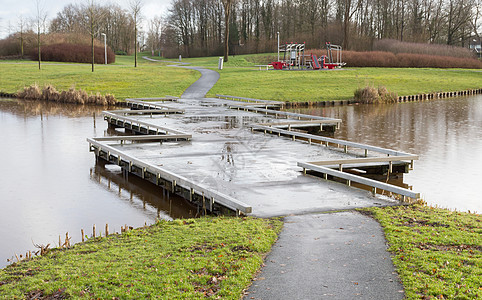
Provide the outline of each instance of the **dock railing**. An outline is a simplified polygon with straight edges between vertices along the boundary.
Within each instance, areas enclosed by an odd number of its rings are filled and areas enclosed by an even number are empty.
[[[310,170],[324,174],[326,176],[323,178],[327,179],[327,175],[347,180],[347,184],[350,186],[352,182],[356,182],[373,188],[373,193],[375,194],[377,188],[382,190],[400,195],[403,197],[403,201],[406,201],[406,197],[413,199],[419,199],[421,194],[416,193],[411,190],[403,188],[386,183],[364,177],[348,173],[317,165],[309,163],[298,162],[298,166],[303,168],[303,171],[306,175],[306,170]]]
[[[133,129],[137,127],[139,130],[139,132],[142,127],[148,133],[153,131],[157,134],[168,134],[172,133],[173,134],[184,135],[187,134],[181,131],[153,124],[148,122],[140,121],[140,120],[118,115],[119,114],[112,113],[107,111],[103,111],[104,119],[113,125],[122,126],[129,129]]]
[[[206,186],[194,182],[184,177],[157,166],[148,163],[125,153],[111,146],[102,143],[102,140],[94,138],[88,138],[89,146],[90,151],[94,151],[99,158],[99,156],[112,163],[113,162],[120,166],[126,166],[129,170],[127,171],[131,172],[133,167],[142,170],[141,175],[142,179],[148,173],[156,175],[158,185],[161,178],[164,180],[169,181],[174,191],[176,187],[189,191],[190,195],[196,194],[204,200],[205,199],[211,211],[215,203],[218,203],[237,212],[238,215],[240,212],[247,214],[252,212],[252,207],[228,195],[224,194]]]

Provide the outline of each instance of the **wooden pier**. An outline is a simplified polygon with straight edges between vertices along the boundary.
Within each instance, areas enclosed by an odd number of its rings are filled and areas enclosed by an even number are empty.
[[[406,173],[413,168],[414,161],[418,156],[398,151],[313,134],[306,131],[314,128],[325,131],[330,127],[334,130],[340,126],[341,120],[282,111],[266,108],[266,104],[278,106],[266,100],[248,99],[249,105],[240,105],[231,100],[189,100],[189,105],[180,99],[169,106],[159,103],[149,103],[145,105],[137,99],[129,99],[132,111],[123,110],[103,112],[104,116],[110,127],[122,128],[137,135],[99,137],[88,139],[90,150],[95,153],[97,159],[120,166],[126,174],[132,174],[163,188],[186,199],[199,207],[206,213],[222,213],[228,210],[241,214],[264,215],[265,211],[260,214],[254,211],[252,196],[261,194],[263,190],[279,193],[279,189],[304,182],[310,189],[303,189],[301,193],[313,193],[320,196],[326,189],[320,185],[328,185],[330,191],[341,189],[328,182],[315,184],[320,178],[345,180],[348,186],[353,182],[370,187],[374,193],[381,190],[400,195],[401,200],[419,199],[420,194],[403,188],[364,177],[371,174],[391,174]],[[229,138],[222,131],[218,133],[209,128],[200,130],[199,126],[214,126],[213,120],[226,120],[226,115],[238,115],[241,119],[263,120],[263,122],[243,124],[255,139],[247,137],[246,142],[242,142],[241,136]],[[256,171],[238,170],[251,174],[247,182],[243,183],[219,181],[215,178],[205,177],[216,172],[226,172],[234,162],[249,157],[250,169],[255,167]],[[131,143],[143,143],[146,142],[168,143],[158,158],[151,161],[137,158],[135,153],[128,153]],[[289,157],[277,155],[269,150],[266,156],[257,150],[258,146],[274,138],[254,134],[256,131],[288,138],[280,140],[284,146],[280,149],[294,153]],[[283,180],[277,171],[263,168],[263,164],[278,164],[277,157],[284,157],[284,164],[291,170],[296,170],[300,175]],[[337,154],[328,159],[313,156],[310,152],[320,152],[322,148]],[[203,155],[219,155],[223,163],[228,163],[227,169],[215,161],[210,164]],[[245,150],[234,156],[230,148],[241,143]],[[144,113],[163,111],[168,112],[160,119]],[[284,197],[298,197],[296,189],[284,194]],[[264,183],[261,179],[274,176],[279,178],[274,181]],[[311,150],[298,157],[303,146]],[[300,210],[307,210],[310,204],[302,204]],[[210,154],[212,147],[223,152]],[[315,157],[301,162],[303,156]],[[192,101],[200,101],[200,106],[192,105]],[[206,136],[205,131],[215,135],[211,138]],[[224,101],[225,109],[216,101]],[[239,135],[241,128],[231,132]],[[137,118],[128,117],[132,112]],[[236,113],[228,112],[235,107]],[[162,125],[154,124],[162,120]],[[181,130],[171,128],[180,126]],[[260,155],[260,161],[254,160]],[[337,200],[340,196],[329,199]],[[319,177],[309,176],[311,173]],[[182,165],[183,159],[187,164]],[[260,209],[258,203],[255,208]]]
[[[167,135],[168,134],[186,135],[186,133],[176,130],[168,128],[161,126],[154,125],[154,124],[123,116],[110,112],[104,111],[103,114],[104,118],[108,123],[110,127],[115,128],[124,128],[138,134],[156,135],[161,134]]]
[[[167,190],[201,206],[203,210],[213,213],[217,211],[221,211],[224,206],[236,212],[238,216],[240,213],[247,214],[252,212],[252,208],[241,201],[217,191],[215,191],[204,185],[195,183],[188,179],[160,167],[153,165],[129,155],[110,146],[95,138],[88,138],[90,151],[95,153],[97,159],[101,159],[108,163],[117,165],[127,172],[135,175]]]

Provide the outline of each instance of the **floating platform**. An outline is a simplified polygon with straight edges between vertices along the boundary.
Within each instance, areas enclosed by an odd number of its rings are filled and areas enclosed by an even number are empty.
[[[178,195],[199,206],[204,212],[219,214],[231,211],[241,214],[265,217],[299,213],[347,209],[370,206],[399,204],[397,200],[351,187],[351,182],[360,182],[363,176],[343,172],[349,169],[375,173],[408,171],[418,157],[407,153],[316,135],[306,131],[311,127],[325,130],[325,126],[332,126],[334,130],[340,126],[341,120],[291,113],[254,105],[238,106],[231,100],[206,98],[202,99],[180,99],[161,109],[180,110],[184,113],[168,114],[161,116],[139,115],[129,117],[106,111],[103,116],[110,126],[137,133],[135,136],[93,138],[88,140],[91,149],[99,160],[120,166],[127,174],[133,174]],[[402,198],[416,198],[420,195],[385,183],[383,189],[392,193],[400,194]],[[333,176],[347,180],[347,184],[326,180]],[[362,181],[379,190],[383,188],[368,181]],[[350,179],[345,179],[344,174],[348,174]]]

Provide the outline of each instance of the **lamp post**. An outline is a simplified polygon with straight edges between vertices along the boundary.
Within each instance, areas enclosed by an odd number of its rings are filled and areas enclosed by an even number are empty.
[[[277,33],[277,50],[278,50],[277,55],[277,59],[278,63],[280,61],[279,56],[279,30]]]
[[[101,33],[102,36],[104,36],[104,46],[105,60],[105,64],[107,64],[107,57],[106,42],[106,35],[105,33]]]

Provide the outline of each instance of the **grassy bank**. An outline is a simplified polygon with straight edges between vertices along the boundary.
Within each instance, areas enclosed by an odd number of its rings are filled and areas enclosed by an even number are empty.
[[[422,206],[403,206],[401,207],[371,208],[363,211],[371,213],[382,225],[388,242],[390,246],[389,250],[394,256],[394,263],[403,283],[407,299],[482,299],[482,215],[464,213]]]
[[[356,89],[370,85],[375,87],[383,86],[400,96],[443,91],[456,91],[468,89],[481,88],[481,71],[454,69],[366,68],[348,68],[340,70],[322,71],[259,71],[254,65],[267,63],[266,59],[274,54],[255,54],[230,57],[223,70],[217,69],[218,57],[207,57],[182,59],[194,65],[202,66],[219,71],[221,78],[208,95],[223,94],[287,101],[324,101],[352,99]],[[0,62],[1,91],[11,93],[17,92],[22,87],[36,83],[40,85],[51,84],[58,90],[67,90],[73,85],[89,92],[105,94],[110,93],[120,100],[130,97],[154,97],[168,95],[180,96],[187,87],[200,77],[198,72],[179,68],[167,67],[165,62],[149,62],[139,57],[139,68],[134,68],[133,56],[117,56],[115,65],[96,65],[96,71],[92,74],[90,64],[62,64],[44,63],[40,72],[35,63],[12,63]]]
[[[129,231],[121,235],[112,235],[106,238],[92,240],[76,245],[68,250],[52,250],[45,256],[11,266],[0,271],[0,299],[22,299],[36,295],[59,295],[76,298],[83,296],[89,299],[199,299],[209,297],[215,299],[239,299],[242,292],[250,283],[253,276],[262,264],[262,257],[271,247],[281,227],[281,221],[249,218],[205,218],[190,220],[178,220],[171,222],[162,221],[152,226]]]
[[[15,93],[23,87],[36,83],[40,86],[50,84],[58,90],[67,90],[73,86],[77,89],[81,89],[89,92],[105,94],[112,94],[119,100],[131,97],[161,97],[167,95],[180,96],[187,87],[201,76],[197,71],[167,67],[161,63],[151,63],[139,58],[139,66],[134,68],[133,56],[118,56],[114,65],[95,65],[95,72],[91,73],[91,64],[67,64],[43,63],[40,72],[37,64],[33,62],[0,62],[0,92]]]
[[[369,85],[376,87],[385,86],[389,91],[396,92],[399,96],[442,91],[455,91],[478,88],[482,88],[482,72],[474,70],[461,70],[392,68],[348,68],[340,70],[320,71],[259,71],[252,68],[226,68],[220,72],[221,76],[219,81],[207,95],[223,94],[257,98],[287,101],[323,101],[352,99],[355,89]]]

